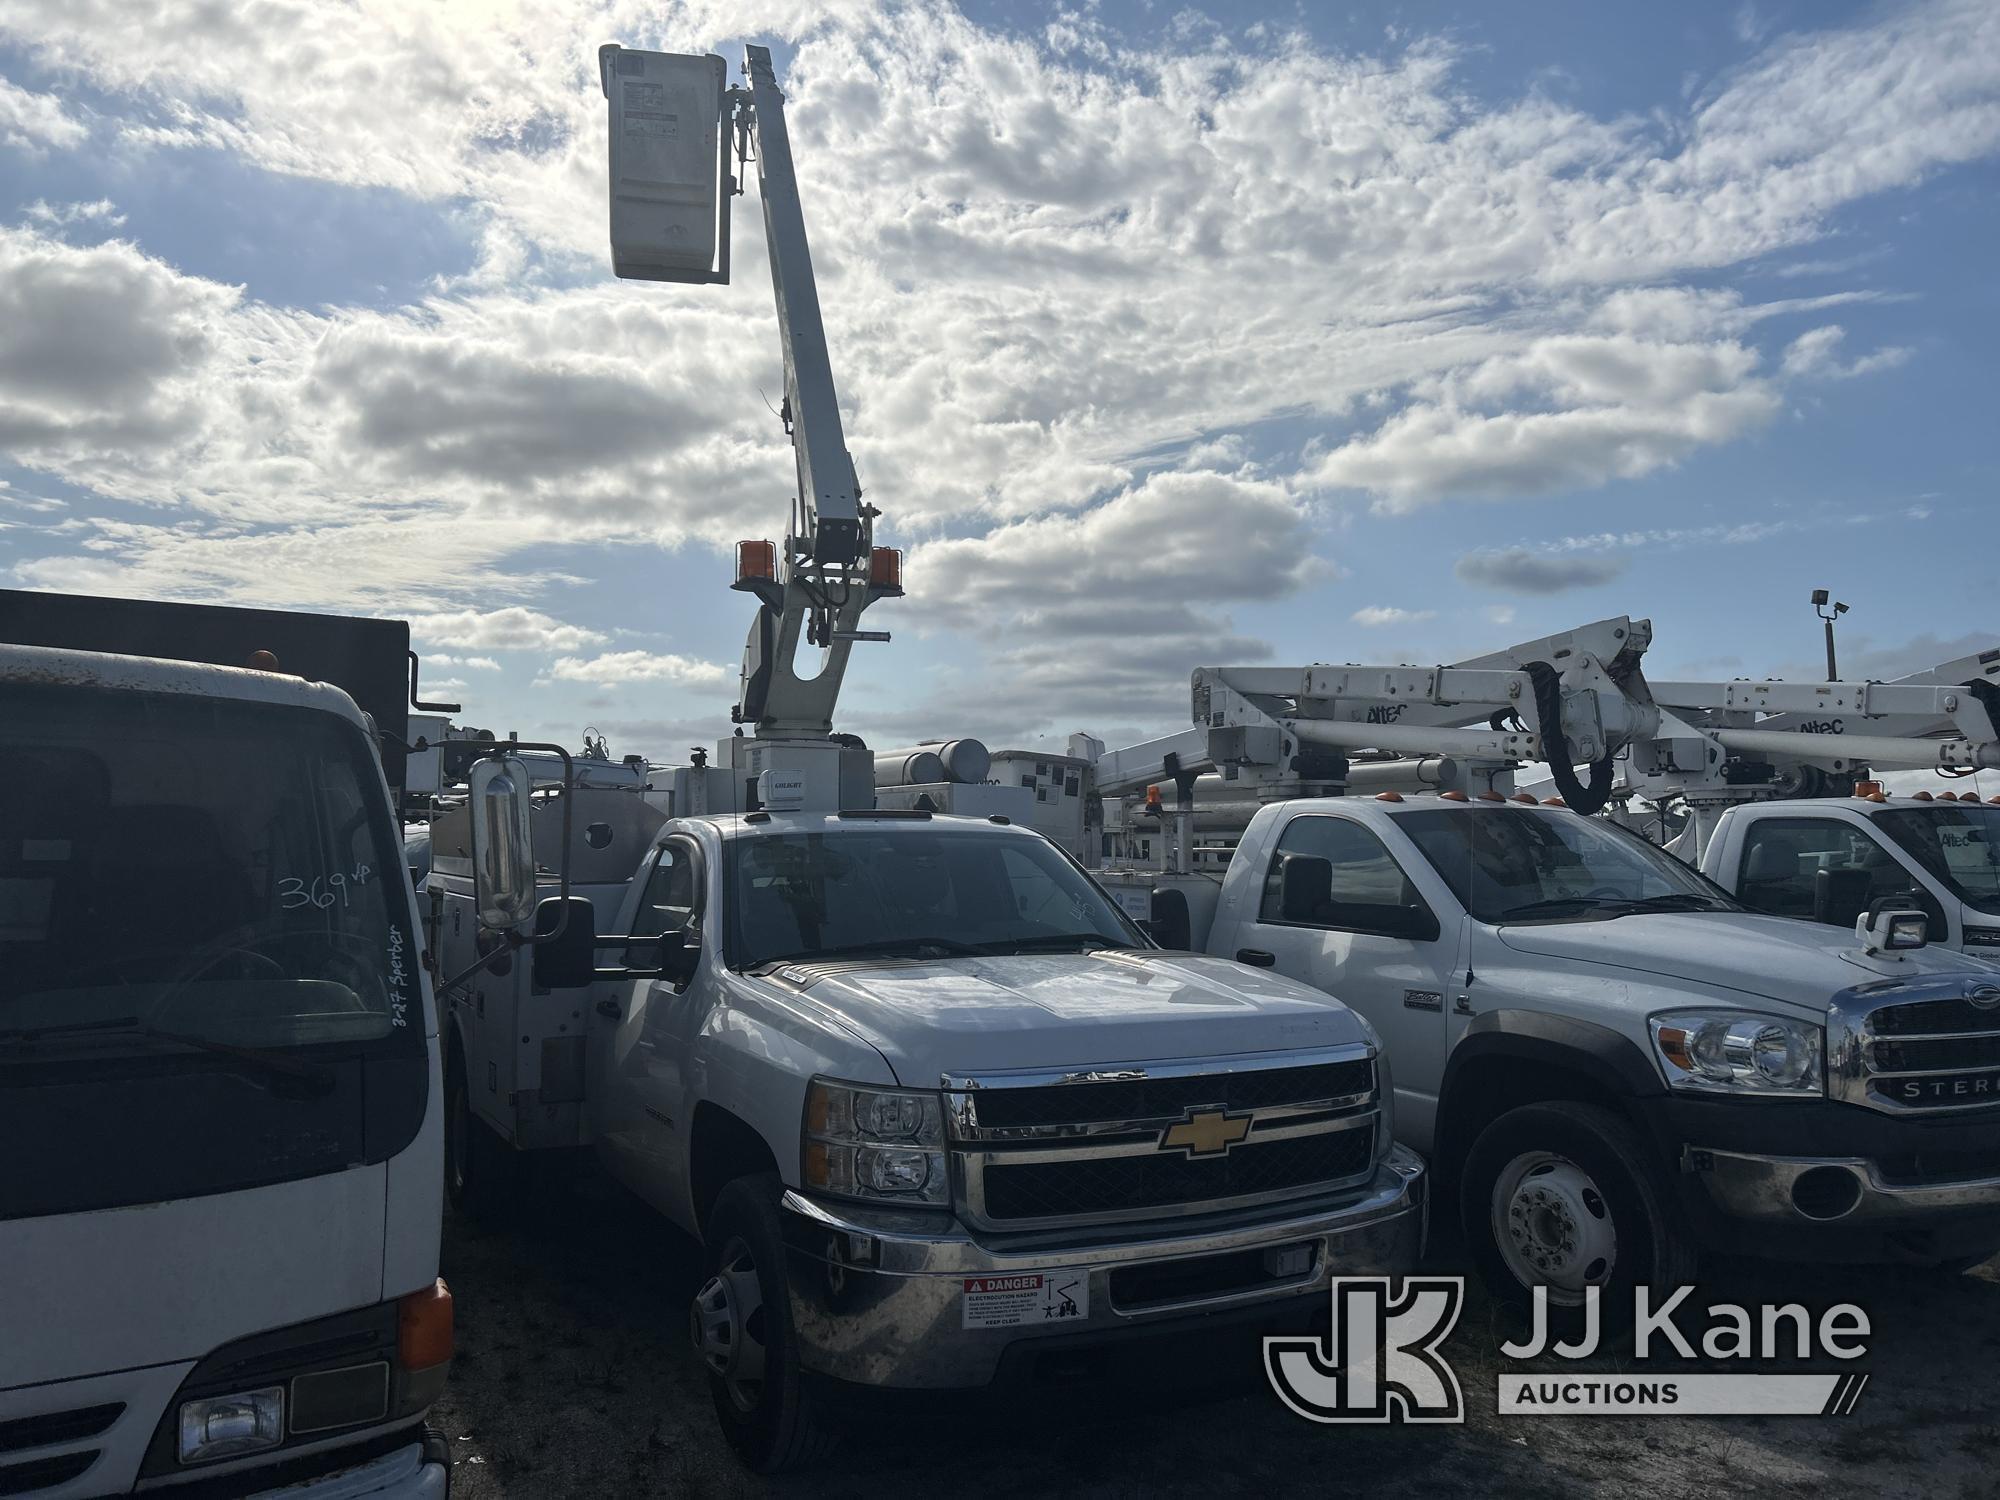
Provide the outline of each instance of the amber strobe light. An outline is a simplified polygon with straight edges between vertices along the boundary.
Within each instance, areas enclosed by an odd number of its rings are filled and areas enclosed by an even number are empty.
[[[736,557],[736,577],[739,582],[748,579],[775,579],[775,544],[768,540],[747,540],[738,542]]]
[[[900,549],[879,547],[871,549],[869,581],[872,587],[879,589],[900,589],[902,585],[902,571],[903,555]]]

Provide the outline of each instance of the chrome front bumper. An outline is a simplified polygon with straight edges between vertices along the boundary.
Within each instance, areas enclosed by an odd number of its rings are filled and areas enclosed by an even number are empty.
[[[1798,1223],[1919,1222],[1931,1216],[1967,1211],[2000,1210],[2000,1176],[1921,1184],[1893,1183],[1884,1179],[1875,1163],[1860,1158],[1768,1156],[1689,1147],[1684,1155],[1684,1168],[1695,1174],[1719,1209],[1741,1219]],[[1801,1179],[1817,1174],[1801,1191]]]
[[[1213,1312],[1233,1312],[1323,1296],[1334,1277],[1400,1274],[1413,1270],[1422,1254],[1427,1220],[1427,1184],[1421,1158],[1397,1145],[1362,1196],[1333,1207],[1234,1216],[1221,1225],[1118,1226],[1114,1229],[974,1238],[961,1227],[929,1216],[826,1203],[787,1191],[782,1202],[793,1328],[806,1370],[847,1383],[888,1388],[945,1389],[987,1386],[1008,1349],[1018,1342],[1139,1328]],[[1111,1284],[1114,1272],[1265,1250],[1309,1251],[1304,1268],[1241,1288],[1119,1306]],[[1088,1277],[1087,1314],[1049,1325],[966,1328],[965,1281],[1060,1270]]]

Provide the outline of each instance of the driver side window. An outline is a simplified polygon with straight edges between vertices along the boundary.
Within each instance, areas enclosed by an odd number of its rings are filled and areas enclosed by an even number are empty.
[[[1840,820],[1769,818],[1756,821],[1745,836],[1739,871],[1739,897],[1748,907],[1768,913],[1848,927],[1875,898],[1913,892],[1932,919],[1934,932],[1942,934],[1943,913],[1910,873],[1866,830]]]
[[[1264,922],[1380,933],[1404,937],[1437,937],[1436,920],[1396,859],[1370,829],[1345,818],[1309,816],[1294,819],[1279,839],[1265,883],[1259,918]],[[1331,875],[1324,888],[1295,880],[1288,890],[1285,874],[1287,859],[1292,856],[1326,862]]]
[[[692,918],[697,897],[694,864],[687,850],[671,843],[662,849],[649,879],[633,924],[632,937],[654,937],[683,930]]]

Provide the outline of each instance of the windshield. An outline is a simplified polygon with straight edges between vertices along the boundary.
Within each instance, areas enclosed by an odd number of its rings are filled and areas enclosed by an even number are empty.
[[[403,861],[379,772],[360,729],[322,710],[171,694],[8,684],[0,693],[0,1070],[0,1135],[46,1143],[40,1159],[0,1172],[0,1216],[39,1200],[43,1212],[105,1201],[144,1201],[292,1177],[378,1158],[423,1106],[426,1020]]]
[[[729,967],[744,970],[780,959],[898,955],[921,957],[1144,946],[1147,940],[1091,880],[1055,847],[1040,839],[980,831],[908,825],[833,834],[759,834],[727,840],[724,865],[730,896],[726,948]]]
[[[1497,924],[1615,917],[1638,911],[1742,909],[1719,888],[1679,860],[1616,826],[1565,811],[1498,806],[1400,813],[1395,825],[1409,836],[1475,920]]]
[[[2000,912],[2000,808],[1961,804],[1936,808],[1902,809],[1877,813],[1872,821],[1929,873],[1967,905],[1989,913]]]

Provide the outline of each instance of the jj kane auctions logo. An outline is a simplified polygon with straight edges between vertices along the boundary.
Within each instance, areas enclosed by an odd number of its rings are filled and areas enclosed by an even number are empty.
[[[1343,1278],[1333,1282],[1330,1336],[1272,1336],[1262,1344],[1266,1374],[1281,1401],[1296,1414],[1318,1423],[1463,1423],[1465,1399],[1456,1373],[1440,1351],[1464,1307],[1464,1279],[1459,1277]],[[1496,1383],[1497,1409],[1503,1414],[1842,1415],[1853,1410],[1869,1377],[1864,1373],[1655,1373],[1500,1373]],[[1633,1356],[1639,1366],[1654,1357],[1755,1363],[1821,1357],[1848,1362],[1865,1356],[1870,1327],[1865,1310],[1844,1302],[1815,1315],[1801,1304],[1713,1304],[1697,1327],[1689,1301],[1695,1289],[1685,1285],[1657,1299],[1649,1287],[1633,1289]],[[1552,1341],[1545,1288],[1535,1289],[1529,1337],[1499,1346],[1509,1360],[1587,1360],[1599,1351],[1602,1322],[1598,1288],[1587,1290],[1583,1333],[1573,1342]]]

